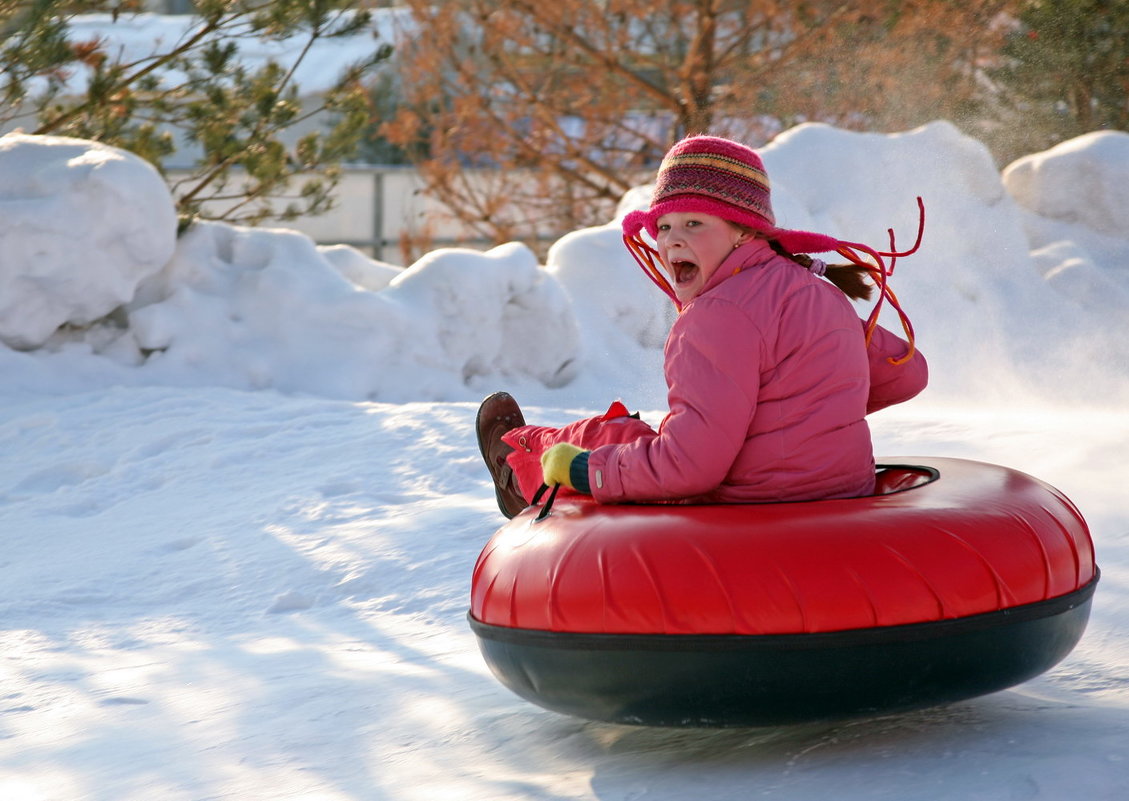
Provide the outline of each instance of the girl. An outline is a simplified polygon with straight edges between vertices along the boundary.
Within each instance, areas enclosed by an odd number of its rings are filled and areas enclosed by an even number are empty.
[[[776,228],[768,181],[760,157],[751,148],[723,138],[697,135],[680,141],[668,152],[659,169],[649,210],[630,213],[623,222],[624,240],[639,264],[680,310],[664,349],[669,411],[656,432],[615,404],[607,414],[558,429],[527,426],[514,399],[502,392],[484,400],[478,419],[479,444],[494,478],[500,507],[510,518],[525,506],[542,481],[592,495],[598,502],[679,501],[698,503],[745,503],[855,497],[874,491],[874,461],[866,414],[917,395],[927,383],[926,360],[914,349],[912,329],[886,284],[894,259],[912,251],[885,252],[815,233]],[[886,300],[899,312],[908,342],[877,325],[878,312]],[[872,289],[863,278],[868,275],[880,288],[878,303],[867,321],[859,320],[848,298],[868,298]],[[851,263],[831,266],[802,254],[835,251]],[[658,247],[647,245],[639,234],[645,228]]]

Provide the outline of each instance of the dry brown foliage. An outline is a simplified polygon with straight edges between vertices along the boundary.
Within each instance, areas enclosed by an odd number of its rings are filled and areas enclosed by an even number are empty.
[[[549,0],[406,0],[420,29],[398,48],[405,104],[382,133],[412,154],[429,187],[460,222],[488,241],[543,241],[579,227],[605,223],[625,190],[647,180],[670,143],[688,133],[714,133],[761,146],[780,130],[810,119],[856,129],[895,130],[963,112],[976,100],[976,65],[998,49],[1000,35],[992,23],[1013,0],[973,3],[950,0],[811,0]]]

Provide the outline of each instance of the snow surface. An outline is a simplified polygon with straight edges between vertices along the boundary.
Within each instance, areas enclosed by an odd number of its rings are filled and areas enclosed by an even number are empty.
[[[983,147],[941,122],[898,135],[867,135],[810,124],[786,132],[764,150],[781,223],[884,245],[889,225],[907,245],[917,224],[913,196],[923,195],[929,215],[921,253],[900,263],[893,282],[931,362],[933,384],[919,399],[871,418],[880,456],[957,456],[1005,464],[1045,479],[1073,498],[1091,523],[1103,572],[1088,633],[1062,665],[1012,690],[931,710],[842,723],[719,731],[632,728],[585,722],[548,713],[513,696],[489,674],[465,621],[471,566],[500,519],[471,428],[478,399],[498,387],[514,391],[530,420],[560,424],[621,398],[655,422],[662,414],[661,344],[672,311],[623,250],[615,222],[562,237],[543,264],[520,243],[480,252],[441,249],[402,271],[288,232],[202,224],[177,241],[166,196],[135,157],[89,143],[14,135],[0,138],[0,342],[0,533],[0,620],[0,799],[383,799],[682,801],[686,798],[938,801],[942,799],[1123,799],[1129,782],[1129,512],[1125,503],[1123,458],[1129,444],[1126,268],[1129,238],[1106,222],[1129,219],[1129,202],[1108,179],[1129,165],[1129,134],[1084,137],[997,171]],[[619,213],[646,201],[634,191]]]

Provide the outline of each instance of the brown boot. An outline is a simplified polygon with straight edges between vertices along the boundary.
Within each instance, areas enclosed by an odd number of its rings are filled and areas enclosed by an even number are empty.
[[[525,425],[524,417],[517,403],[512,396],[505,392],[496,392],[485,399],[480,406],[476,420],[476,428],[479,447],[495,484],[496,496],[500,509],[507,518],[512,518],[527,507],[528,503],[519,491],[515,475],[506,461],[506,457],[513,449],[500,438],[510,430]]]

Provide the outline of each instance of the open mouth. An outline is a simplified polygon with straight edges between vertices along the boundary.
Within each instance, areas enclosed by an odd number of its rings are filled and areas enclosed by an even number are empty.
[[[694,280],[698,273],[699,268],[695,263],[683,260],[671,262],[671,270],[676,283],[680,285],[688,283]]]

